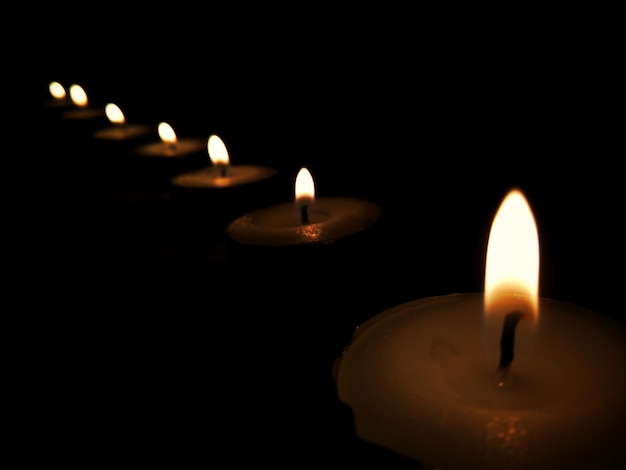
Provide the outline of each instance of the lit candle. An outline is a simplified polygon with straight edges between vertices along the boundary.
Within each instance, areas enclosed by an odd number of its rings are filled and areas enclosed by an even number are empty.
[[[51,99],[47,103],[48,106],[58,108],[66,108],[72,106],[72,102],[69,98],[68,94],[64,86],[60,82],[56,81],[51,81],[48,86],[48,90],[50,94]]]
[[[386,311],[358,326],[348,347],[336,362],[333,372],[339,398],[353,410],[357,436],[419,462],[426,468],[458,469],[477,468],[484,469],[625,468],[626,416],[626,325],[609,317],[572,304],[539,297],[539,244],[534,218],[522,192],[513,189],[503,201],[492,224],[487,251],[484,293],[451,294],[411,301]]]
[[[273,246],[288,246],[317,245],[332,242],[361,232],[377,222],[382,214],[379,206],[371,202],[356,198],[338,197],[316,197],[314,181],[309,170],[303,166],[298,172],[295,182],[295,200],[260,209],[243,215],[228,224],[226,231],[232,240],[244,245]]]
[[[91,107],[88,96],[83,87],[77,84],[72,84],[69,88],[69,94],[74,108],[69,110],[64,111],[62,116],[66,119],[81,120],[85,120],[103,117],[105,115],[103,109]]]
[[[225,144],[219,136],[212,134],[207,141],[207,150],[212,165],[182,173],[173,177],[172,182],[173,185],[180,188],[198,189],[213,188],[229,188],[248,184],[269,178],[277,173],[276,169],[270,167],[254,165],[231,165],[229,153]]]
[[[205,143],[211,165],[182,172],[171,178],[171,198],[181,214],[186,215],[182,220],[190,224],[189,231],[195,233],[202,238],[207,239],[207,233],[223,238],[225,225],[239,215],[255,208],[257,204],[273,203],[273,185],[277,170],[271,167],[256,165],[232,164],[228,150],[224,142],[218,135],[212,134]]]
[[[117,104],[108,102],[105,106],[105,113],[112,126],[94,131],[94,138],[105,140],[127,140],[132,139],[146,135],[152,131],[152,127],[141,124],[132,124],[127,122],[125,114]]]
[[[135,162],[136,181],[153,189],[170,190],[170,180],[173,176],[196,166],[195,156],[200,155],[205,145],[205,139],[191,137],[179,138],[173,127],[167,122],[162,121],[157,126],[157,132],[160,140],[137,145],[132,150],[135,155],[139,157]]]
[[[179,138],[171,125],[166,122],[160,122],[157,127],[157,131],[160,141],[153,142],[137,146],[134,150],[135,153],[144,157],[153,157],[167,159],[180,159],[200,151],[204,148],[204,140],[197,138]]]

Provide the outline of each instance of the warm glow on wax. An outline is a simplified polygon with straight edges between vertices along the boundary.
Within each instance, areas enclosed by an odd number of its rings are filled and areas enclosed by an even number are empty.
[[[491,228],[488,242],[485,271],[485,313],[488,314],[501,308],[497,303],[516,302],[509,300],[502,300],[517,296],[529,311],[524,312],[536,319],[538,315],[539,255],[539,246],[537,226],[531,209],[525,197],[521,191],[514,189],[507,194],[500,206],[494,218]],[[515,304],[510,307],[515,308]]]
[[[161,122],[158,126],[158,134],[162,141],[167,144],[176,144],[177,141],[177,137],[175,132],[171,125],[165,122]]]
[[[108,103],[105,107],[105,112],[107,116],[111,123],[116,124],[125,124],[125,117],[119,106],[113,103]]]
[[[295,197],[297,202],[309,203],[313,201],[315,197],[315,188],[314,181],[310,172],[307,168],[303,167],[299,171],[296,177],[295,184]]]
[[[57,99],[63,99],[65,98],[67,94],[65,89],[59,82],[55,81],[54,81],[49,84],[49,91],[52,96],[53,97]]]
[[[87,95],[85,91],[81,86],[76,84],[72,84],[69,89],[70,96],[72,101],[76,106],[81,107],[87,107],[88,103],[88,99]]]
[[[215,165],[229,165],[229,155],[226,147],[224,143],[220,137],[216,135],[211,135],[208,140],[207,144],[207,148],[208,152],[211,162]]]

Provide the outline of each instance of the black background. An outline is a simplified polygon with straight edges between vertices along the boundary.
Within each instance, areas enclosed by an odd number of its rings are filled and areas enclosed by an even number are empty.
[[[29,61],[36,71],[26,80],[35,99],[20,108],[20,131],[26,131],[17,151],[28,165],[15,191],[30,211],[16,210],[25,256],[13,275],[32,310],[24,330],[37,386],[30,389],[38,416],[36,430],[54,458],[116,461],[127,450],[134,462],[229,459],[273,463],[386,461],[390,466],[397,457],[354,439],[350,414],[334,396],[330,370],[356,325],[385,309],[421,297],[482,290],[489,225],[503,197],[513,186],[523,190],[533,208],[540,234],[541,260],[540,294],[624,319],[621,304],[623,255],[621,169],[623,150],[617,70],[611,29],[552,21],[493,25],[465,22],[462,12],[436,17],[420,12],[292,12],[251,11],[249,7],[237,13],[183,8],[150,13],[103,6],[81,23],[53,14]],[[314,176],[318,196],[356,196],[380,204],[382,220],[362,237],[309,250],[244,254],[225,237],[222,225],[209,222],[210,208],[181,212],[162,173],[135,162],[131,143],[95,141],[91,133],[106,121],[72,122],[62,119],[62,111],[49,107],[48,82],[83,85],[94,108],[115,101],[124,111],[128,121],[153,125],[169,121],[180,136],[222,136],[233,163],[270,165],[280,171],[268,200],[290,201],[297,169],[306,165]],[[207,156],[197,154],[188,165],[202,167]]]

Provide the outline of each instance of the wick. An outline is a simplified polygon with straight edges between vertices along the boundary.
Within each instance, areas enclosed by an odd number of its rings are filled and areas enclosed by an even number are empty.
[[[500,359],[496,379],[497,386],[501,388],[506,386],[508,382],[508,378],[514,355],[515,329],[519,321],[525,317],[524,313],[517,311],[506,314],[504,321],[500,344]]]
[[[174,153],[176,152],[178,147],[177,142],[172,142],[168,143],[167,147],[169,151]]]
[[[227,169],[227,165],[221,165],[220,172],[220,176],[222,177],[226,177]]]
[[[301,208],[301,216],[302,224],[304,225],[308,225],[309,223],[308,210],[308,206],[306,205],[302,205]]]

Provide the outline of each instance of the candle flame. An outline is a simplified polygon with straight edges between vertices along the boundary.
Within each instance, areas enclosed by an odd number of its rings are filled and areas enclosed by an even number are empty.
[[[295,182],[295,197],[297,202],[304,203],[308,204],[314,200],[315,196],[315,186],[314,181],[310,172],[306,167],[302,167],[299,171],[296,177]]]
[[[83,108],[88,106],[88,98],[86,93],[84,89],[80,85],[76,84],[72,84],[69,89],[70,96],[72,101],[75,105],[79,107],[83,107]]]
[[[490,231],[487,251],[485,273],[485,313],[505,312],[520,310],[536,321],[538,314],[539,254],[538,232],[533,213],[523,193],[517,189],[513,189],[504,198],[494,218]]]
[[[53,97],[57,99],[64,99],[67,95],[66,91],[62,84],[57,81],[53,81],[49,83],[49,91],[52,96]]]
[[[207,148],[208,152],[211,162],[215,165],[229,165],[229,155],[226,147],[223,141],[219,136],[215,135],[211,135],[208,140],[207,144]]]
[[[158,134],[161,139],[165,144],[174,145],[177,141],[177,137],[175,132],[171,125],[166,122],[160,122],[158,125]]]
[[[106,115],[112,124],[125,124],[125,117],[122,111],[119,106],[113,103],[108,103],[105,107],[105,111]]]

